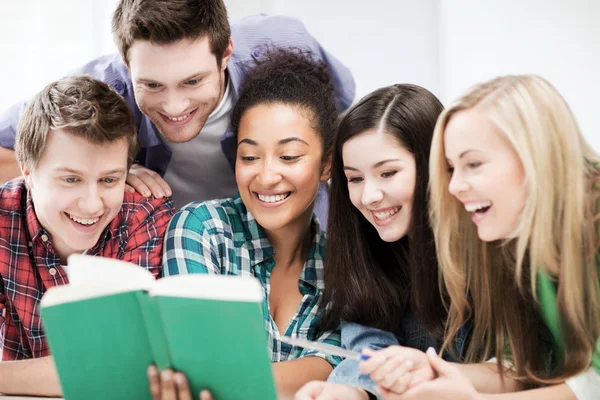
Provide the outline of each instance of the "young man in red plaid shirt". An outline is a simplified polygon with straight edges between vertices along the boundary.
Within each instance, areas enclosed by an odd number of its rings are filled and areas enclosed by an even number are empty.
[[[23,176],[0,186],[0,346],[1,360],[10,362],[0,363],[0,393],[50,395],[60,395],[60,388],[39,315],[39,301],[49,287],[65,284],[69,281],[62,267],[70,254],[80,253],[120,259],[135,263],[159,276],[161,267],[163,237],[172,212],[171,200],[146,198],[136,193],[125,193],[126,176],[138,148],[133,116],[126,102],[106,84],[89,77],[70,77],[50,84],[31,101],[21,118],[15,144],[17,157]]]

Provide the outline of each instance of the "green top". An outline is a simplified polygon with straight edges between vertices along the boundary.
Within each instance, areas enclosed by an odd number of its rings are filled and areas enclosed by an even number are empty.
[[[537,294],[543,321],[546,325],[551,333],[556,351],[560,354],[564,353],[563,335],[558,326],[558,316],[557,301],[556,286],[553,280],[540,270],[537,275]],[[592,356],[592,365],[596,372],[600,373],[600,337],[596,343],[596,348]]]

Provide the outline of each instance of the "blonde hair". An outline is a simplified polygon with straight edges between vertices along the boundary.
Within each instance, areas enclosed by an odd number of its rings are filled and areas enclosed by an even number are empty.
[[[515,366],[517,377],[527,385],[557,383],[588,368],[600,333],[600,314],[598,290],[598,273],[595,255],[598,249],[598,204],[594,185],[598,182],[600,158],[582,136],[569,106],[551,84],[538,76],[505,76],[474,86],[447,108],[438,119],[433,137],[430,164],[430,209],[442,279],[449,295],[449,317],[444,347],[448,347],[462,325],[470,320],[474,325],[466,357],[467,361],[477,361],[496,355],[500,371],[508,344],[512,354],[508,356]],[[456,114],[465,110],[473,110],[486,116],[513,148],[521,161],[524,172],[525,204],[512,239],[488,243],[479,240],[475,226],[460,202],[447,191],[451,177],[444,152],[444,132],[449,121]],[[539,321],[536,288],[538,272],[544,273],[557,282],[558,319],[564,342],[564,354],[557,358],[558,364],[549,369],[538,338],[545,328]]]

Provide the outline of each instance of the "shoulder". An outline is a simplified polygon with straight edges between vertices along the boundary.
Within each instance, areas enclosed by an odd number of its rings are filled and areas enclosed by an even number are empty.
[[[235,199],[229,198],[208,201],[194,202],[188,204],[175,213],[170,224],[170,229],[177,228],[192,229],[199,233],[206,231],[211,234],[227,234],[231,235],[235,233],[241,220],[241,215]]]
[[[71,72],[72,75],[79,74],[90,75],[99,80],[103,81],[114,89],[123,96],[128,94],[131,82],[127,68],[123,62],[119,53],[112,54],[106,55],[97,58],[91,61],[79,68]]]
[[[28,191],[23,178],[19,177],[5,183],[0,186],[0,213],[10,213],[19,212],[24,209],[24,205],[26,200]]]
[[[165,198],[157,199],[153,197],[145,197],[136,192],[130,193],[125,192],[124,199],[120,211],[111,224],[112,228],[126,227],[131,230],[142,225],[149,224],[159,226],[166,225],[173,214],[173,208],[171,198]]]
[[[231,24],[232,31],[231,35],[234,42],[234,55],[233,59],[237,61],[247,62],[260,57],[266,52],[269,47],[294,47],[306,50],[311,51],[315,54],[320,54],[320,47],[318,43],[312,36],[300,20],[292,17],[282,16],[271,16],[263,14],[247,16]]]

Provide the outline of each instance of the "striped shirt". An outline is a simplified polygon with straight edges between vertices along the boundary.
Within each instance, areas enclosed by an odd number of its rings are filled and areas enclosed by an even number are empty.
[[[163,276],[190,273],[224,274],[258,278],[263,288],[263,307],[269,354],[273,362],[285,361],[307,356],[317,356],[325,359],[334,367],[340,362],[340,358],[282,343],[280,332],[269,312],[270,276],[275,264],[274,251],[266,236],[264,231],[246,208],[238,195],[232,199],[228,199],[191,203],[177,212],[171,221],[165,239],[163,263]],[[325,233],[321,231],[318,219],[314,214],[311,226],[313,233],[311,248],[299,280],[299,288],[303,298],[294,316],[285,330],[285,335],[340,346],[339,329],[318,334],[317,327],[320,315],[319,301],[324,285],[323,261],[325,250]]]
[[[50,355],[39,312],[39,302],[48,288],[68,283],[67,276],[54,249],[52,238],[37,218],[31,196],[23,180],[19,178],[0,185],[0,352],[2,361],[35,358]],[[146,198],[138,194],[125,193],[121,210],[107,227],[97,243],[87,254],[123,260],[137,264],[150,271],[156,276],[160,276],[163,237],[172,212],[171,200]]]

